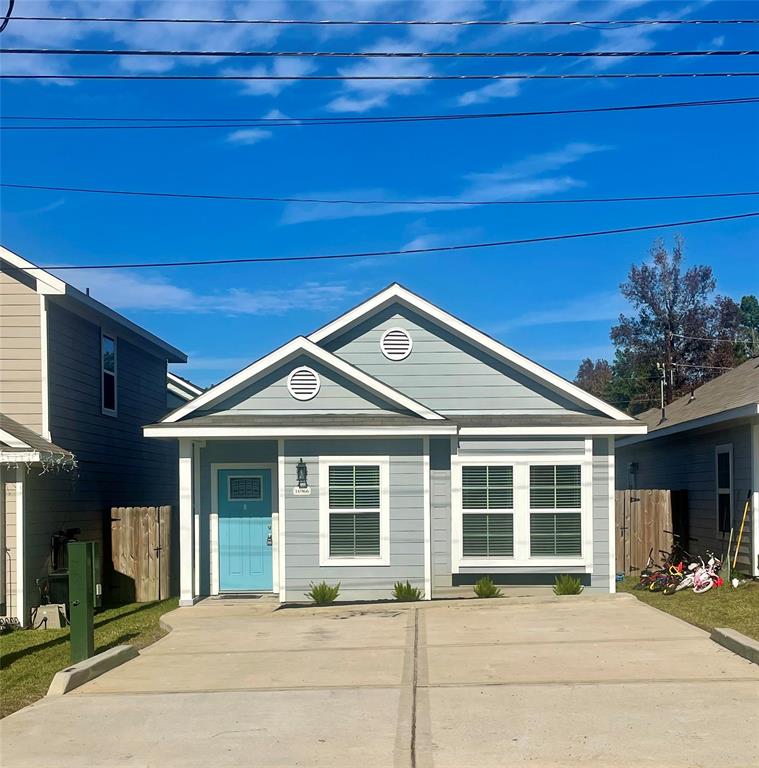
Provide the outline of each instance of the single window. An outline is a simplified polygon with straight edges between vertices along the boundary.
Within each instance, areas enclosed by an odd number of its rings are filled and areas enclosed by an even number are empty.
[[[329,556],[338,558],[353,557],[380,557],[380,501],[381,497],[380,478],[380,465],[366,465],[330,465],[328,471],[329,543]]]
[[[718,532],[723,533],[728,533],[732,526],[732,445],[725,445],[716,447],[716,491]]]
[[[530,553],[532,557],[551,556],[561,557],[570,556],[581,556],[582,550],[581,513],[557,512],[532,512],[530,516]]]
[[[103,334],[101,337],[101,404],[102,412],[111,415],[115,415],[117,408],[117,389],[116,385],[117,369],[117,349],[116,340],[112,337]]]
[[[247,477],[233,476],[228,477],[228,500],[233,501],[251,500],[253,501],[262,499],[262,480],[261,476],[251,476]]]
[[[530,479],[530,553],[532,557],[551,556],[557,557],[582,556],[582,513],[567,511],[582,508],[581,465],[530,465]],[[534,510],[558,510],[555,512],[543,512]]]
[[[575,509],[581,507],[581,465],[530,465],[530,509]]]

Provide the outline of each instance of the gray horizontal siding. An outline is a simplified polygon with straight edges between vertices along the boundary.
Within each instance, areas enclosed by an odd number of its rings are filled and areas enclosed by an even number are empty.
[[[385,413],[398,413],[388,403],[320,363],[304,355],[276,369],[253,384],[230,396],[203,413],[228,414],[238,414],[253,413],[257,414],[332,413],[338,414]],[[301,366],[308,366],[319,374],[321,381],[320,391],[312,400],[300,401],[291,396],[287,388],[287,379],[291,371]]]
[[[467,454],[492,453],[500,455],[530,456],[551,455],[575,455],[582,456],[584,452],[584,438],[557,439],[553,438],[468,438],[464,437],[459,439],[459,454]]]
[[[513,368],[489,356],[418,314],[396,303],[330,342],[326,347],[344,359],[428,406],[445,413],[471,414],[482,413],[557,413],[582,410],[579,407]],[[413,338],[413,348],[409,357],[401,361],[389,361],[381,352],[379,345],[382,334],[391,327],[403,327]]]
[[[591,588],[600,590],[608,591],[610,582],[610,547],[615,544],[609,541],[609,514],[614,514],[614,510],[610,510],[609,497],[609,438],[593,439],[593,466],[592,470],[593,484],[593,572],[591,582]]]
[[[451,439],[430,439],[430,503],[431,509],[432,589],[450,588],[452,583],[451,538]]]
[[[285,441],[286,468],[285,494],[286,588],[288,601],[303,600],[311,582],[341,583],[340,600],[380,599],[391,597],[393,584],[397,580],[409,581],[420,589],[424,588],[423,462],[421,440],[289,440]],[[390,566],[339,567],[319,565],[319,485],[322,480],[319,476],[319,456],[389,456],[390,508]],[[309,467],[309,485],[313,488],[312,495],[296,497],[289,491],[296,483],[296,465],[301,456]]]
[[[751,486],[751,424],[747,421],[730,427],[717,427],[688,431],[675,435],[617,448],[618,466],[616,484],[618,489],[629,488],[630,478],[627,466],[634,461],[639,465],[634,487],[645,489],[687,490],[690,534],[693,540],[692,551],[701,552],[710,549],[718,555],[727,551],[728,535],[718,533],[715,450],[718,445],[733,444],[733,524],[737,530],[740,524],[745,501]],[[749,571],[751,564],[751,514],[747,518],[738,564],[739,569]]]

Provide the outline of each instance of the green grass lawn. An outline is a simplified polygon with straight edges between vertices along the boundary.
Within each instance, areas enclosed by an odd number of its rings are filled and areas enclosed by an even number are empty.
[[[44,696],[55,673],[70,665],[69,630],[16,630],[0,635],[0,717],[4,717]],[[120,644],[130,644],[139,649],[150,645],[166,633],[159,625],[159,616],[176,608],[178,604],[176,597],[158,602],[133,604],[106,609],[95,615],[95,652],[100,652]]]
[[[633,585],[638,582],[636,577],[629,577],[618,586],[618,590],[631,593],[644,602],[708,631],[716,627],[731,628],[759,641],[759,582],[747,583],[733,589],[726,585],[711,590],[703,594],[696,594],[689,590],[684,590],[672,595],[665,595],[660,592],[654,593],[647,590],[634,590]]]

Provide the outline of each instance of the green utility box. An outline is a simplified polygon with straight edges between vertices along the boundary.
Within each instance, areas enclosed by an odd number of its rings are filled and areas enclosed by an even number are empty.
[[[99,548],[97,542],[68,542],[69,598],[70,603],[69,618],[71,627],[70,638],[72,664],[94,656],[94,608],[100,606],[102,591],[100,581]]]

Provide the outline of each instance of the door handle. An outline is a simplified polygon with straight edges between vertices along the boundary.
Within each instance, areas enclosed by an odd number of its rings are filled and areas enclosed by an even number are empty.
[[[267,546],[272,546],[272,536],[270,533],[267,537]]]

